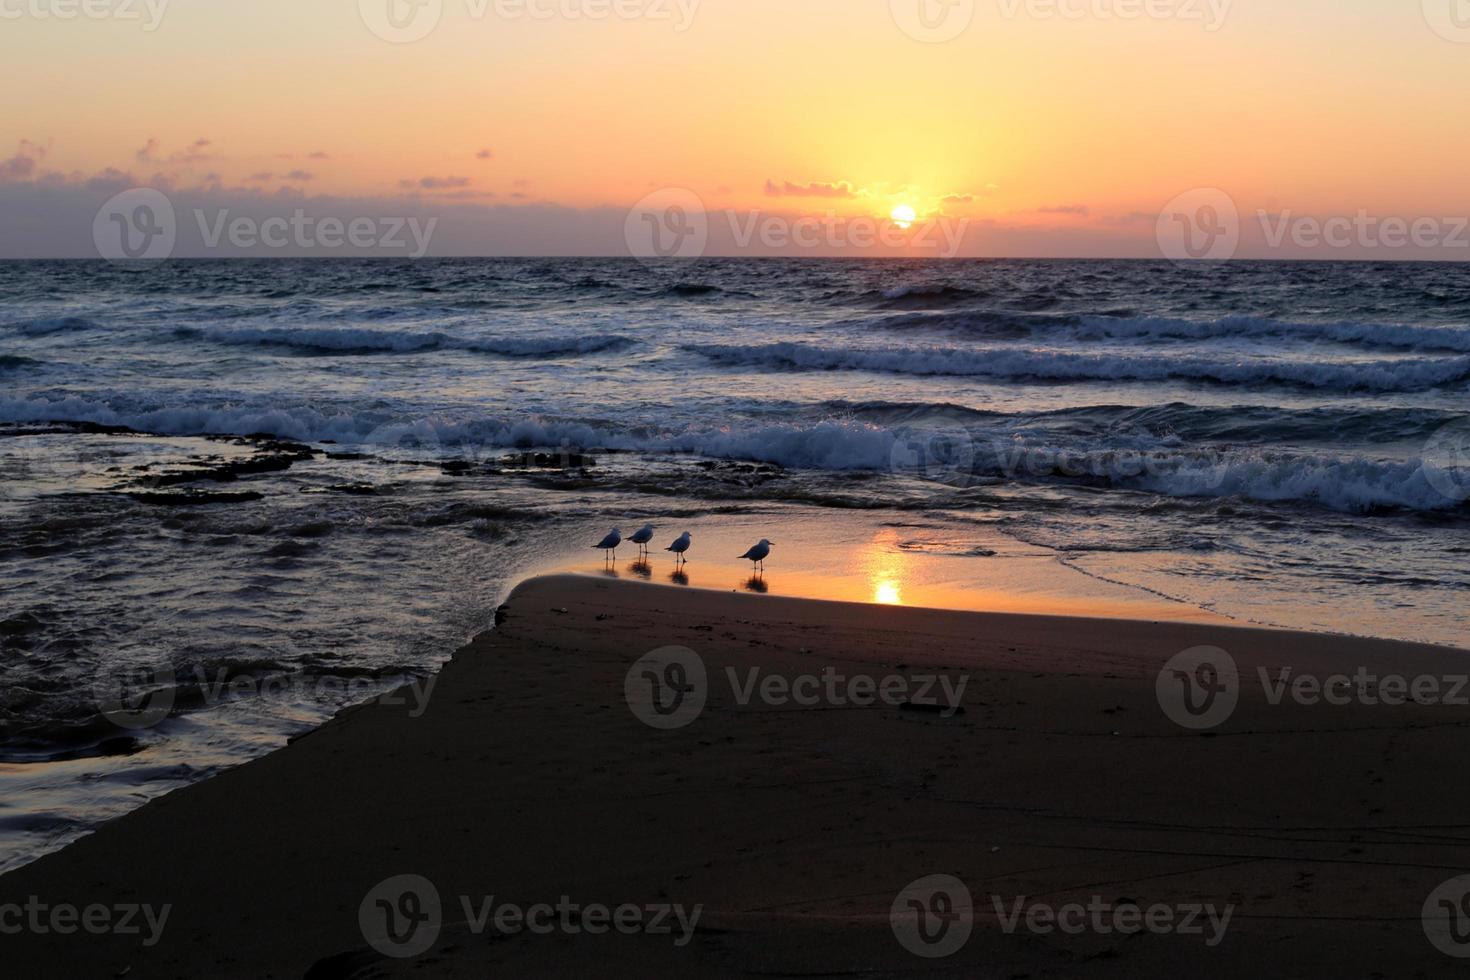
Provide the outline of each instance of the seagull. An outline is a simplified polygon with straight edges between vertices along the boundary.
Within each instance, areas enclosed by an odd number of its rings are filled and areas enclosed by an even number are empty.
[[[762,539],[760,542],[739,558],[753,561],[753,567],[757,565],[763,570],[763,563],[770,553],[773,543],[766,539]]]
[[[646,546],[652,539],[654,535],[654,525],[648,524],[629,538],[631,542],[639,545],[641,552],[646,554]]]
[[[623,540],[619,529],[615,529],[597,545],[594,546],[595,549],[604,551],[609,553],[611,557],[615,558],[615,552]]]
[[[667,550],[676,554],[676,560],[688,561],[683,557],[690,547],[692,542],[692,537],[691,533],[686,531],[683,535],[672,544]]]

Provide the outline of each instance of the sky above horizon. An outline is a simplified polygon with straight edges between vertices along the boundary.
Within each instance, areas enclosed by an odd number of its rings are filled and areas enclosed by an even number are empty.
[[[706,249],[853,253],[852,222],[907,231],[941,219],[965,226],[961,254],[1160,255],[1160,214],[1182,195],[1223,192],[1238,214],[1241,254],[1270,253],[1274,218],[1355,219],[1350,244],[1317,257],[1354,257],[1382,237],[1361,220],[1440,221],[1436,235],[1401,248],[1402,257],[1467,258],[1451,225],[1470,209],[1463,173],[1470,152],[1470,3],[1460,0],[626,0],[90,0],[92,15],[77,11],[82,0],[0,0],[0,51],[15,93],[0,114],[0,256],[79,254],[92,247],[92,214],[118,191],[147,186],[169,195],[193,230],[193,212],[214,207],[263,219],[303,206],[347,220],[396,214],[440,218],[439,251],[496,254],[602,254],[617,250],[630,207],[674,187],[716,219]],[[817,221],[816,245],[742,232],[738,215]],[[1295,225],[1276,253],[1289,258],[1304,243]],[[907,254],[912,244],[894,241],[874,254]]]

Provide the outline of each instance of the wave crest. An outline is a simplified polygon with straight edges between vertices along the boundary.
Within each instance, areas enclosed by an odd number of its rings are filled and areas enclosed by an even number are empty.
[[[759,345],[687,345],[683,348],[717,364],[805,371],[861,371],[918,376],[961,376],[1013,381],[1076,382],[1185,380],[1240,385],[1276,384],[1345,391],[1407,392],[1423,390],[1470,379],[1470,357],[1385,359],[1373,361],[1342,362],[1214,356],[1148,357],[1019,349],[892,348],[835,349],[794,342]]]
[[[872,326],[883,331],[925,330],[991,339],[1064,336],[1078,341],[1147,341],[1151,340],[1284,339],[1427,352],[1470,353],[1470,327],[1354,322],[1294,322],[1261,317],[1232,316],[1211,320],[1187,320],[1182,318],[1119,316],[1103,314],[1038,314],[1004,311],[966,311],[943,313],[912,313],[878,319]]]
[[[359,329],[307,328],[232,328],[203,331],[193,328],[182,328],[174,332],[176,336],[202,339],[208,342],[232,346],[281,347],[308,354],[398,354],[448,350],[456,350],[517,358],[552,358],[623,350],[635,344],[632,338],[614,334],[587,335],[574,337],[512,337],[473,339],[456,337],[438,332],[414,332]]]

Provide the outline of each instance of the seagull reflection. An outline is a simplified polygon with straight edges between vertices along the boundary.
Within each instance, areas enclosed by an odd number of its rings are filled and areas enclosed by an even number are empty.
[[[753,576],[743,584],[745,589],[752,592],[762,594],[767,594],[770,589],[762,575]]]
[[[688,586],[690,582],[689,578],[686,572],[682,568],[671,573],[669,580],[676,585],[684,586]]]
[[[601,570],[601,574],[606,577],[614,579],[618,579],[621,577],[618,572],[615,565],[610,566],[606,566]]]
[[[629,566],[629,570],[634,574],[642,578],[647,579],[651,578],[652,574],[652,566],[645,560],[639,560],[634,562]]]

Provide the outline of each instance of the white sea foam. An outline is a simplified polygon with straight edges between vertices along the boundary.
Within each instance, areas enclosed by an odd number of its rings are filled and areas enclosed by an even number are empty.
[[[691,427],[678,430],[628,429],[546,418],[448,420],[435,418],[386,419],[378,412],[330,415],[305,407],[213,408],[180,406],[127,412],[83,399],[0,399],[0,422],[86,421],[169,435],[262,433],[304,442],[334,442],[380,451],[402,446],[426,453],[490,456],[506,449],[566,448],[691,455],[774,463],[791,469],[894,472],[896,453],[905,443],[928,438],[937,430],[889,428],[846,420],[720,428]],[[1090,480],[1177,497],[1237,497],[1259,501],[1303,501],[1350,513],[1389,507],[1431,511],[1463,507],[1463,499],[1448,496],[1427,477],[1422,459],[1397,460],[1258,450],[1211,451],[1179,445],[1175,438],[1137,435],[1103,436],[1070,446],[1017,441],[1014,431],[957,426],[942,433],[968,442],[963,473],[945,474],[980,481]]]

